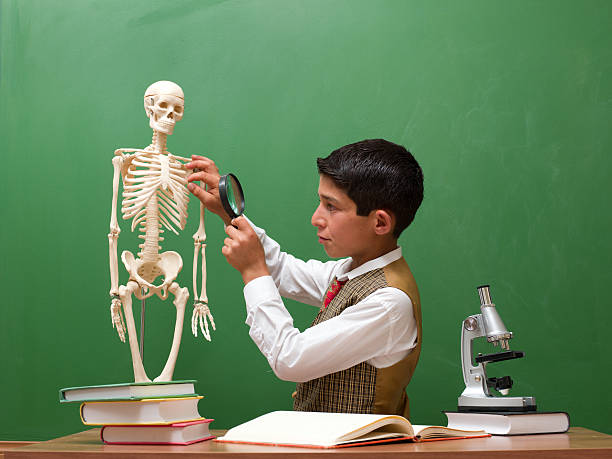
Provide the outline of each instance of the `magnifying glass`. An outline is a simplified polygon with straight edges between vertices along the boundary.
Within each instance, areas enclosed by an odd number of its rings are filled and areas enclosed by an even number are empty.
[[[219,188],[219,195],[223,208],[232,219],[239,217],[244,213],[245,203],[243,191],[239,181],[234,174],[229,173],[220,177],[218,188]]]

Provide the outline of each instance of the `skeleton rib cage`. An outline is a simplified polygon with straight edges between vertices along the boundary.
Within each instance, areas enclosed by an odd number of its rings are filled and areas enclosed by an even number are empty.
[[[165,231],[162,227],[177,234],[179,230],[183,230],[186,223],[189,194],[186,188],[187,181],[186,177],[187,173],[182,164],[170,154],[162,154],[155,152],[138,152],[132,157],[128,167],[123,176],[123,189],[122,213],[124,221],[133,217],[131,228],[132,232],[140,224],[139,231],[145,233],[137,236],[145,241],[139,245],[141,250],[137,255],[145,262],[155,262],[159,260],[160,243],[165,238],[158,236]],[[150,282],[154,279],[145,279]]]

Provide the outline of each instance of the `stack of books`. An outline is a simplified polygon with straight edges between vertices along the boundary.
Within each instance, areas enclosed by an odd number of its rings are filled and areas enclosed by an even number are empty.
[[[102,426],[101,433],[102,442],[109,444],[159,444],[186,445],[214,438],[208,428],[213,419],[205,419],[199,414],[197,405],[202,396],[195,394],[195,380],[184,381],[133,383],[65,388],[60,390],[60,403],[80,402],[80,414],[82,422],[89,426]]]

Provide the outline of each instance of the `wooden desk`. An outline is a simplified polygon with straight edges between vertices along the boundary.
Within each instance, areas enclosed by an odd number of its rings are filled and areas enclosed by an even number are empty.
[[[170,446],[159,446],[105,445],[101,442],[98,428],[51,440],[4,451],[5,459],[64,458],[106,459],[145,458],[161,459],[172,456],[183,459],[189,458],[246,459],[280,458],[287,455],[292,459],[319,458],[323,455],[334,454],[340,459],[365,459],[370,457],[394,459],[411,458],[443,459],[456,457],[469,459],[484,458],[548,458],[552,459],[571,458],[612,458],[612,436],[575,426],[566,434],[481,438],[462,440],[365,446],[328,450],[231,444],[208,441],[184,447]],[[222,435],[224,431],[216,430],[213,434]]]

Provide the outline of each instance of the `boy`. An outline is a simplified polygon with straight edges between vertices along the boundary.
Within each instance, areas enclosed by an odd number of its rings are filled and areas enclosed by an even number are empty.
[[[201,169],[188,178],[190,191],[209,209],[225,220],[227,236],[222,252],[230,264],[242,274],[250,335],[280,379],[298,382],[293,409],[307,411],[395,414],[410,417],[406,389],[417,363],[421,344],[421,312],[417,286],[397,244],[398,236],[412,221],[423,197],[423,178],[421,168],[411,154],[403,147],[381,139],[374,139],[343,146],[317,162],[320,178],[318,191],[320,202],[311,219],[320,241],[329,257],[345,257],[334,262],[302,261],[280,250],[279,245],[244,217],[231,220],[221,206],[218,194],[219,171],[211,160],[195,155],[187,167]],[[282,302],[281,296],[319,307],[319,312],[311,327],[300,333]],[[201,180],[209,186],[207,191],[193,183]]]

